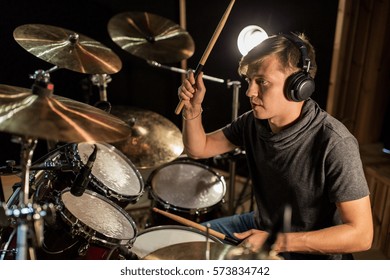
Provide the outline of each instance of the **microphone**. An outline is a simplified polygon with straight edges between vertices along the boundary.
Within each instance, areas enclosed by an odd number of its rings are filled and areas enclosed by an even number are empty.
[[[82,195],[87,187],[90,181],[90,176],[94,162],[95,162],[97,153],[97,146],[98,145],[94,144],[94,149],[90,156],[88,158],[86,165],[81,168],[79,173],[77,175],[72,185],[70,190],[71,194],[78,197]]]

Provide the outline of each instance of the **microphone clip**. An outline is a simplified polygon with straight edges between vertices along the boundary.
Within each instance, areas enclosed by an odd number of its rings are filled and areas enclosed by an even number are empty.
[[[72,184],[72,186],[70,190],[71,194],[78,197],[82,195],[86,189],[90,182],[91,178],[91,174],[94,162],[95,162],[98,148],[96,144],[94,144],[94,149],[90,156],[88,158],[86,165],[81,168],[79,173],[76,176]]]

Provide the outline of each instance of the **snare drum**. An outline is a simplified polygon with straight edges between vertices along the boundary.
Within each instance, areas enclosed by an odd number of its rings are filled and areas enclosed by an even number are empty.
[[[119,206],[101,195],[90,190],[86,190],[80,197],[74,196],[70,193],[70,189],[68,188],[61,192],[57,208],[58,214],[62,219],[63,223],[59,223],[46,229],[42,247],[41,258],[70,259],[106,259],[118,251],[118,248],[130,248],[134,241],[138,231],[132,218]]]
[[[226,186],[224,178],[208,167],[200,163],[189,160],[178,160],[173,162],[166,164],[152,172],[148,180],[149,193],[154,207],[178,214],[196,222],[201,222],[219,217],[218,213],[224,201]],[[152,225],[156,225],[164,223],[172,224],[172,221],[160,222],[165,220],[161,215],[157,217],[152,211]]]
[[[197,241],[206,241],[207,239],[206,234],[199,230],[192,228],[184,226],[176,225],[163,225],[149,228],[139,233],[130,251],[137,255],[140,260],[149,254],[161,248],[166,247],[170,245],[183,243]],[[213,236],[209,236],[209,241],[223,244],[219,239]]]
[[[93,190],[105,196],[119,205],[124,208],[127,204],[137,202],[144,190],[144,182],[142,176],[131,161],[121,152],[115,148],[115,147],[105,143],[99,143],[97,144],[98,149],[95,161],[92,168],[91,177],[91,184]],[[73,146],[74,157],[79,160],[80,160],[82,165],[86,164],[90,155],[93,151],[93,144],[83,142]]]

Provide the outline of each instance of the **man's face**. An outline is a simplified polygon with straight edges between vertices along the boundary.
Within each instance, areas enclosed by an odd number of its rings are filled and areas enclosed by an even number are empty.
[[[284,87],[286,79],[290,74],[290,72],[283,72],[279,61],[275,55],[270,55],[264,59],[263,63],[258,68],[252,65],[248,67],[247,75],[248,87],[246,94],[250,99],[251,106],[255,117],[259,119],[267,119],[272,122],[277,122],[282,121],[289,115],[289,107],[293,103],[287,99],[284,94]]]

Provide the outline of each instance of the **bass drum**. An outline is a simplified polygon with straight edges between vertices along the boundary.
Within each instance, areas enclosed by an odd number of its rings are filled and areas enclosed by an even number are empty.
[[[205,233],[197,229],[184,226],[176,225],[163,225],[146,229],[138,234],[132,248],[129,250],[133,253],[140,259],[143,259],[144,257],[157,250],[171,245],[189,242],[202,241],[206,241],[207,237]],[[209,236],[209,241],[223,244],[219,239],[213,236]]]
[[[150,197],[152,201],[152,206],[178,215],[196,222],[203,222],[212,219],[217,218],[221,216],[221,207],[224,201],[224,197],[226,190],[226,184],[224,178],[207,166],[191,160],[178,160],[173,162],[166,164],[152,172],[147,182]],[[151,217],[151,225],[154,226],[164,224],[174,224],[173,221],[156,214],[152,210]]]

